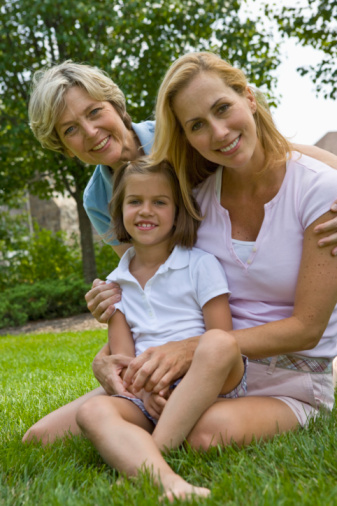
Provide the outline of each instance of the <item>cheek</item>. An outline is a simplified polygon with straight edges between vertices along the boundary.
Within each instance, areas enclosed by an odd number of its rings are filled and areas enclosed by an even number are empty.
[[[204,150],[206,146],[206,140],[204,136],[200,135],[190,136],[186,135],[186,138],[191,147],[198,151],[198,152]]]

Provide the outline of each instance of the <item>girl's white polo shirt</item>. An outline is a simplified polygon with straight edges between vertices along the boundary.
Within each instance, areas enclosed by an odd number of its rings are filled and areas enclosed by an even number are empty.
[[[143,289],[129,271],[129,263],[135,253],[132,247],[123,255],[117,268],[107,277],[107,281],[113,281],[119,283],[122,289],[122,299],[115,307],[123,313],[132,332],[135,343],[136,356],[151,346],[157,346],[170,341],[178,341],[204,333],[205,329],[202,308],[208,301],[217,296],[229,292],[226,276],[223,268],[214,256],[197,248],[187,249],[176,246],[165,263],[161,265],[153,277],[148,281]]]

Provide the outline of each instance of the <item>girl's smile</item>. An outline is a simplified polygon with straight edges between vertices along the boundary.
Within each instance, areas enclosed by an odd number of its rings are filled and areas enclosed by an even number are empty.
[[[149,175],[139,174],[134,174],[127,176],[123,206],[123,220],[125,228],[132,238],[132,242],[134,246],[141,245],[151,246],[161,244],[168,244],[171,237],[175,220],[176,208],[175,202],[171,187],[167,178],[164,174],[158,173]]]

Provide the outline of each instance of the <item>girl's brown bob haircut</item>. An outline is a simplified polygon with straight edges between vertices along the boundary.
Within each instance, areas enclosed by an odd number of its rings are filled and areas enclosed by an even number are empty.
[[[112,199],[109,205],[110,214],[112,219],[114,236],[122,243],[128,243],[132,242],[132,238],[125,229],[123,221],[123,205],[127,180],[129,176],[137,174],[147,175],[158,174],[163,174],[167,179],[171,187],[176,209],[176,215],[170,243],[170,251],[177,245],[188,248],[194,247],[197,237],[197,232],[201,218],[199,206],[191,193],[190,200],[193,203],[195,215],[200,216],[199,220],[192,217],[185,207],[178,179],[172,166],[165,159],[159,163],[155,163],[147,156],[125,164],[114,172],[113,181],[113,194]]]

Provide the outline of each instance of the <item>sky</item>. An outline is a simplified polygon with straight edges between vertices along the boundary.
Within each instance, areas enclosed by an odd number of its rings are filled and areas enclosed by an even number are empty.
[[[282,96],[280,103],[277,109],[273,109],[273,116],[281,133],[295,142],[305,144],[314,144],[318,141],[328,132],[332,131],[337,132],[337,100],[325,99],[321,96],[317,96],[313,82],[308,75],[302,77],[295,69],[301,65],[312,64],[320,59],[320,53],[311,47],[301,47],[293,40],[289,40],[284,43],[282,52],[283,56],[283,62],[278,68],[277,74],[278,80],[277,93]]]
[[[272,109],[273,116],[281,133],[294,142],[304,144],[314,144],[318,141],[327,133],[333,131],[337,132],[337,100],[324,99],[322,95],[317,96],[314,84],[308,75],[302,77],[295,69],[300,66],[313,65],[321,60],[321,53],[313,48],[300,46],[296,39],[282,39],[282,62],[277,71],[278,82],[276,93],[279,98],[279,107]],[[260,6],[266,0],[250,0],[242,4],[242,9],[251,13],[258,12]],[[281,5],[306,5],[308,0],[283,0]],[[275,41],[280,39],[276,26],[273,29]]]

